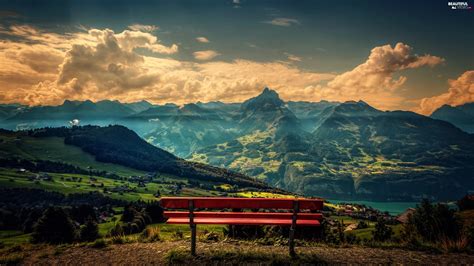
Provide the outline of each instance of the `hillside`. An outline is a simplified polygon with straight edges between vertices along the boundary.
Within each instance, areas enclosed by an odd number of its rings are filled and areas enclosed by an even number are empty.
[[[136,199],[153,199],[157,190],[166,195],[180,194],[185,195],[222,195],[222,193],[237,193],[255,191],[278,192],[263,183],[255,181],[243,175],[198,163],[188,162],[147,143],[132,131],[122,126],[98,127],[93,126],[67,128],[49,128],[18,132],[0,131],[0,182],[3,187],[38,188],[65,193],[94,191],[101,192],[116,191],[109,196],[117,198],[131,200]],[[34,182],[38,172],[48,173],[55,182]],[[26,170],[19,171],[22,167]]]

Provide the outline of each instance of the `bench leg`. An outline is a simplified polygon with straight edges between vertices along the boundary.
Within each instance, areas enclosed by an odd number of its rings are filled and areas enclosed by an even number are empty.
[[[192,256],[195,256],[196,254],[196,224],[192,224],[191,227],[191,252]]]
[[[294,228],[291,228],[289,234],[289,254],[291,257],[295,257],[296,255],[295,251],[294,238],[294,234],[295,232]]]
[[[293,207],[292,224],[290,228],[289,237],[289,253],[291,257],[296,257],[295,246],[294,239],[296,227],[297,217],[297,215],[299,211],[299,203],[296,199],[294,202],[293,200]]]

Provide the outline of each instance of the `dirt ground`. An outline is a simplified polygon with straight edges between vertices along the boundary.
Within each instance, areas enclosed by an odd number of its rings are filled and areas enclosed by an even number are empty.
[[[104,248],[94,248],[86,246],[70,246],[66,247],[48,246],[32,246],[16,252],[21,253],[23,257],[19,264],[30,265],[153,265],[179,264],[184,265],[234,265],[238,264],[269,265],[304,264],[308,265],[317,264],[438,264],[474,264],[474,255],[461,253],[439,254],[399,249],[370,248],[357,246],[349,247],[297,247],[298,258],[292,258],[288,257],[288,248],[284,246],[279,247],[248,244],[220,242],[214,243],[198,243],[197,250],[198,254],[195,258],[189,255],[189,241],[174,241],[172,242],[138,243],[115,245],[110,245]]]

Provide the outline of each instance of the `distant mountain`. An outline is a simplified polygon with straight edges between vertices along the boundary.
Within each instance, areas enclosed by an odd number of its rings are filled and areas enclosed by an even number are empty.
[[[15,115],[20,112],[24,109],[28,107],[20,104],[0,104],[0,121],[7,119]]]
[[[144,111],[154,106],[150,103],[144,100],[137,102],[123,104],[132,110],[136,113]]]
[[[427,197],[437,200],[458,198],[474,188],[474,136],[460,130],[468,131],[474,108],[472,104],[455,107],[444,106],[434,113],[431,118],[411,112],[395,111],[391,112],[378,110],[363,101],[333,102],[284,102],[276,91],[266,88],[260,94],[241,103],[199,102],[178,106],[174,104],[154,105],[146,109],[147,103],[140,102],[133,106],[109,101],[106,106],[101,102],[69,102],[51,109],[28,108],[14,116],[18,118],[21,113],[44,113],[44,117],[74,117],[86,113],[91,117],[100,110],[100,116],[86,122],[99,125],[118,124],[127,126],[148,142],[178,157],[240,172],[277,187],[308,195],[342,199],[389,200],[409,201]],[[17,127],[26,124],[34,127],[52,125],[60,119],[45,120],[41,123],[18,119],[13,121]],[[158,156],[144,153],[138,155],[148,167],[158,167],[148,159]],[[124,163],[134,160],[124,159]]]
[[[58,120],[85,119],[90,120],[104,118],[115,118],[128,116],[133,113],[133,110],[117,101],[110,101],[106,100],[95,103],[91,101],[72,101],[66,100],[61,106],[40,106],[28,108],[18,113],[8,120],[21,120],[25,121],[38,120]]]
[[[238,125],[239,130],[243,133],[249,133],[258,130],[266,130],[273,125],[280,123],[277,121],[286,121],[291,123],[291,120],[296,120],[295,115],[286,107],[284,102],[280,99],[278,94],[275,91],[265,88],[261,94],[242,103],[240,110],[240,115]]]
[[[463,105],[454,107],[448,105],[444,105],[433,112],[430,117],[432,118],[441,120],[449,122],[463,130],[469,133],[474,133],[474,103],[469,103]]]
[[[450,124],[410,112],[384,112],[376,109],[364,102],[324,103],[313,105],[316,115],[310,116],[312,104],[296,103],[283,104],[275,98],[275,94],[265,91],[261,95],[246,102],[252,104],[242,104],[242,108],[254,107],[242,112],[243,118],[238,125],[242,135],[236,139],[200,149],[193,155],[194,159],[240,171],[267,181],[273,185],[308,195],[317,195],[334,198],[380,200],[417,200],[424,197],[441,198],[455,198],[466,193],[467,188],[474,188],[473,166],[474,156],[474,138]],[[313,121],[313,126],[302,126],[303,122]],[[299,118],[290,109],[290,108],[297,111]]]

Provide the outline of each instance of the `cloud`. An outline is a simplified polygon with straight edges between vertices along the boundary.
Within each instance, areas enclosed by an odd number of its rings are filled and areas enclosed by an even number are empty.
[[[395,109],[407,100],[399,95],[400,87],[407,78],[399,75],[399,71],[427,66],[431,67],[442,63],[444,59],[434,56],[413,54],[410,46],[398,42],[394,47],[386,45],[373,48],[365,62],[344,73],[323,73],[302,69],[288,62],[276,61],[259,62],[250,60],[236,59],[232,61],[208,61],[219,54],[215,51],[199,51],[194,54],[199,61],[196,62],[166,58],[168,54],[176,53],[179,48],[175,45],[162,45],[157,36],[148,32],[127,30],[117,33],[109,29],[90,29],[86,32],[62,33],[52,33],[28,26],[17,26],[4,29],[2,33],[13,37],[0,40],[0,102],[18,102],[31,105],[60,104],[66,99],[77,100],[89,99],[95,101],[106,99],[128,102],[146,100],[156,103],[174,102],[180,104],[198,101],[211,101],[240,102],[259,93],[263,87],[268,86],[278,91],[284,100],[295,100],[318,101],[323,99],[335,101],[355,100],[362,99],[377,107],[384,109]],[[453,90],[472,91],[472,72],[470,74],[450,83]],[[460,96],[452,91],[453,99]]]
[[[233,8],[240,8],[241,1],[239,0],[232,0]]]
[[[419,109],[417,111],[423,114],[428,115],[435,111],[435,110],[443,105],[447,104],[453,106],[461,105],[467,103],[474,102],[474,70],[470,70],[465,72],[455,80],[448,80],[449,86],[448,91],[442,94],[435,96],[427,98],[423,98],[420,103]]]
[[[204,61],[206,60],[210,60],[220,55],[218,52],[211,50],[206,50],[204,51],[197,51],[193,53],[194,58],[198,60]]]
[[[264,21],[264,23],[271,24],[271,25],[287,27],[291,26],[296,24],[297,25],[301,23],[296,19],[288,18],[276,18],[270,21]]]
[[[402,43],[397,43],[393,48],[390,44],[373,48],[367,60],[353,69],[337,76],[329,82],[322,92],[324,96],[330,96],[341,99],[365,99],[375,106],[388,109],[396,108],[404,99],[397,96],[397,91],[405,82],[407,78],[404,76],[394,77],[394,74],[402,70],[417,68],[424,66],[432,67],[443,62],[445,60],[436,56],[426,55],[420,56],[412,53],[412,47]]]
[[[201,43],[209,43],[210,41],[205,37],[197,37],[196,40]]]
[[[154,25],[148,25],[138,24],[134,24],[129,26],[128,27],[128,28],[134,31],[151,32],[153,32],[159,29],[160,28]]]
[[[284,54],[287,56],[288,60],[297,62],[301,62],[302,60],[301,58],[295,55],[288,53],[285,52]]]

